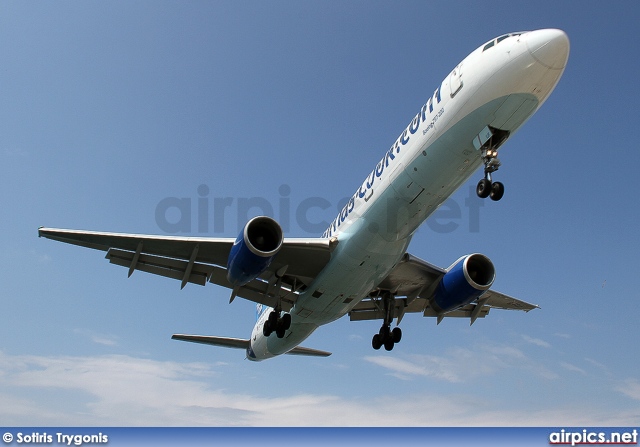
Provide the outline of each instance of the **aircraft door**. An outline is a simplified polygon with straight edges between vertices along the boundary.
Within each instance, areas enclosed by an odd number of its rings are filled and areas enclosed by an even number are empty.
[[[451,98],[455,97],[455,95],[463,88],[462,72],[461,70],[462,64],[459,64],[451,73],[449,79],[450,89],[451,93],[450,94]]]

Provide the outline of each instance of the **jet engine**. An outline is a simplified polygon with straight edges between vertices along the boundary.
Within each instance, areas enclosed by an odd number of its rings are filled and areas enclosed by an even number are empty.
[[[281,227],[276,221],[269,217],[260,216],[252,219],[248,222],[238,236],[231,249],[227,264],[227,280],[235,287],[241,286],[256,278],[267,269],[282,246],[283,234]]]
[[[442,313],[457,309],[474,301],[490,288],[494,281],[495,277],[495,270],[493,265],[489,258],[481,254],[471,254],[460,258],[447,270],[430,301],[431,306],[437,313]]]

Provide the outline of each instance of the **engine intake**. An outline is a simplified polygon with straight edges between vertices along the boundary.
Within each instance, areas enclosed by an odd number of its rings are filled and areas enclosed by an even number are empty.
[[[227,278],[234,287],[241,286],[256,278],[267,269],[282,246],[283,234],[281,227],[276,221],[269,217],[260,216],[252,219],[248,222],[238,236],[230,252],[227,264]]]
[[[432,308],[438,313],[444,313],[457,309],[474,301],[482,295],[485,291],[491,287],[495,279],[495,268],[489,258],[481,254],[473,254],[464,256],[456,261],[446,272],[438,286],[430,302]]]

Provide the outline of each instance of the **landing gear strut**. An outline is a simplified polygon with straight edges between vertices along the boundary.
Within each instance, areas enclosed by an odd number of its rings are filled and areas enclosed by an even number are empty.
[[[372,346],[375,350],[379,350],[383,345],[387,351],[391,351],[396,343],[400,343],[402,336],[402,332],[400,328],[396,326],[392,331],[390,327],[393,319],[394,299],[390,292],[383,292],[382,299],[383,302],[385,315],[383,324],[378,333],[373,336],[372,342]]]
[[[278,296],[276,306],[270,313],[263,327],[263,336],[268,337],[275,331],[278,338],[284,338],[286,332],[291,326],[292,319],[289,313],[282,314],[282,310],[280,297]],[[275,286],[271,279],[269,282],[269,286],[266,295],[275,296],[270,294],[271,288],[274,286],[278,294],[280,290],[284,276],[288,267],[286,264],[285,266],[276,271],[272,279],[275,280]]]
[[[497,157],[498,153],[496,149],[485,149],[482,153],[482,158],[485,167],[484,172],[485,178],[478,183],[476,190],[477,195],[481,198],[485,198],[490,197],[492,200],[497,201],[503,197],[504,193],[504,185],[500,182],[492,182],[491,174],[499,169],[501,163]]]
[[[291,315],[287,313],[283,314],[280,318],[281,311],[279,309],[275,309],[271,311],[268,318],[265,322],[263,328],[263,335],[268,338],[275,331],[278,338],[283,338],[286,332],[291,326]]]
[[[504,196],[504,186],[501,182],[492,182],[492,173],[498,170],[501,164],[498,158],[498,148],[506,141],[510,134],[509,131],[487,126],[478,135],[473,142],[476,149],[481,150],[481,156],[484,166],[484,178],[478,184],[476,189],[477,195],[481,198],[485,198],[489,197],[496,202]]]

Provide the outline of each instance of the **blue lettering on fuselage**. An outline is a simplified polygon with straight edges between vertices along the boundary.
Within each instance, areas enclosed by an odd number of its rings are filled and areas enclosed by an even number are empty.
[[[353,195],[321,237],[328,238],[335,234],[342,223],[346,221],[348,217],[355,208],[356,199],[363,199],[374,186],[376,178],[381,177],[384,171],[394,162],[396,155],[400,153],[402,147],[409,143],[413,135],[415,135],[421,125],[425,123],[434,109],[433,103],[439,104],[441,101],[440,88],[438,88],[425,104],[421,108],[419,112],[401,134],[395,142],[364,181],[360,187]],[[444,112],[442,108],[437,114],[438,119]],[[435,122],[430,120],[429,127],[433,128]],[[423,131],[423,135],[427,133]]]
[[[387,153],[385,157],[385,167],[388,167],[389,165],[389,161],[395,159],[395,156],[393,152],[394,147],[391,147]]]

